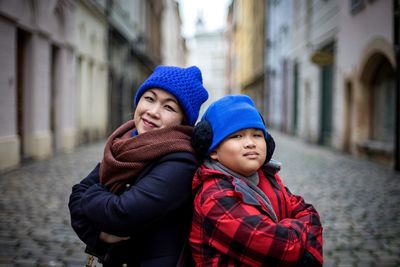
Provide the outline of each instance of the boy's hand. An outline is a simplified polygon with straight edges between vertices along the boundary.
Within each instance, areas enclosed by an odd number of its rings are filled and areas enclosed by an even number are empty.
[[[127,240],[131,237],[121,237],[113,235],[103,232],[101,232],[99,237],[100,239],[101,240],[107,243],[114,244],[112,243],[117,243],[121,241]]]
[[[314,258],[312,254],[307,251],[304,251],[304,253],[300,260],[296,266],[297,267],[322,267],[322,265],[319,261]]]

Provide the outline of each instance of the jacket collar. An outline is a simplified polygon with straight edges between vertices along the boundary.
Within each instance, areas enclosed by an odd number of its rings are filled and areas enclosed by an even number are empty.
[[[216,166],[209,165],[210,163],[204,162],[197,171],[193,180],[192,188],[195,193],[198,189],[205,180],[213,178],[222,179],[228,180],[234,186],[235,190],[242,199],[244,203],[262,208],[268,215],[272,220],[277,221],[277,217],[271,203],[266,195],[255,185],[254,186],[240,175],[238,176],[223,169],[211,168]],[[258,174],[260,178],[265,177],[271,181],[272,185],[280,189],[280,185],[278,183],[275,178],[275,174],[280,170],[280,162],[275,161],[270,164],[268,163],[258,170]],[[260,204],[263,203],[264,205]]]
[[[246,181],[249,181],[256,185],[259,183],[259,175],[257,171],[253,174],[250,176],[243,176],[240,174],[226,167],[217,161],[209,159],[206,159],[203,163],[208,169],[212,169],[220,171],[225,174],[231,176],[240,178]]]
[[[192,189],[197,191],[197,187],[201,185],[203,181],[211,178],[218,178],[227,179],[228,175],[227,175],[222,172],[218,170],[208,168],[203,162],[198,169],[194,177],[192,184]],[[282,164],[272,158],[268,163],[264,164],[258,171],[259,177],[266,177],[276,188],[281,189],[281,187],[276,180],[275,176],[281,169]]]

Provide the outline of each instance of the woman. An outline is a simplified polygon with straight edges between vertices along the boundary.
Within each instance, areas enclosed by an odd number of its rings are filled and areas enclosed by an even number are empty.
[[[200,107],[208,98],[208,94],[202,83],[201,71],[196,67],[182,68],[170,66],[158,66],[153,73],[141,86],[136,93],[134,118],[121,126],[110,136],[105,146],[103,159],[88,176],[79,183],[73,186],[69,204],[71,216],[71,225],[82,241],[86,243],[88,252],[97,256],[105,266],[176,266],[185,245],[190,225],[192,209],[191,186],[192,178],[197,166],[197,161],[190,142],[192,131],[198,116]]]

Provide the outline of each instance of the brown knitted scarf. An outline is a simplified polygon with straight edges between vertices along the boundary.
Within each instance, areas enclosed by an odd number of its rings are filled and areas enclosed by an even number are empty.
[[[108,139],[104,151],[104,157],[102,160],[100,170],[100,182],[110,189],[111,192],[116,193],[124,186],[129,183],[133,183],[144,168],[150,163],[161,156],[174,152],[189,152],[194,153],[191,143],[191,135],[194,127],[178,125],[155,130],[131,137],[131,133],[135,126],[134,121],[130,120],[116,129],[112,135]]]

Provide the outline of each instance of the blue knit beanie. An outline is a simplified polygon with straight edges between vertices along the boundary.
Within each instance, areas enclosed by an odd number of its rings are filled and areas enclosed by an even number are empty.
[[[259,129],[263,131],[265,138],[267,138],[267,130],[262,118],[250,97],[246,95],[228,95],[212,103],[208,108],[200,121],[207,120],[211,125],[213,136],[212,143],[208,150],[207,154],[209,154],[228,136],[240,130],[251,128]]]
[[[185,113],[185,117],[188,125],[194,125],[199,115],[200,106],[208,99],[208,94],[202,83],[202,75],[200,70],[195,66],[183,68],[172,66],[158,66],[150,76],[145,80],[136,93],[134,101],[136,106],[140,98],[145,91],[152,88],[157,88],[162,89],[174,95]]]

